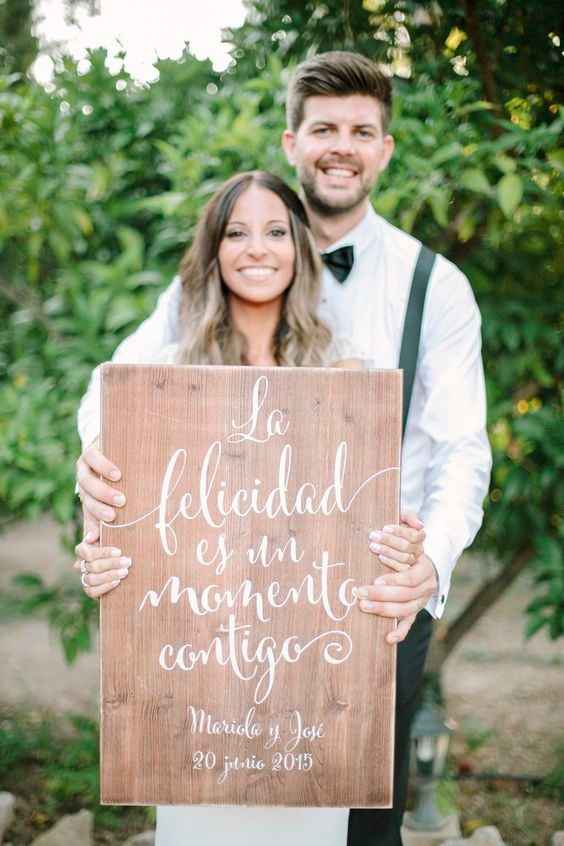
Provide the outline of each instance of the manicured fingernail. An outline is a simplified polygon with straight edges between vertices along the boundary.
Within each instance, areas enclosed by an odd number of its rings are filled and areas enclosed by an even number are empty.
[[[112,548],[111,551],[111,557],[118,557],[122,554],[120,549],[116,548]]]
[[[120,580],[119,579],[112,582],[111,583],[111,587],[115,587],[119,585],[120,584]]]
[[[131,558],[125,556],[120,559],[120,564],[121,564],[125,567],[130,567],[132,563]]]
[[[374,541],[378,541],[382,539],[382,533],[379,531],[371,531],[369,535],[369,540]]]
[[[367,598],[368,594],[367,588],[363,587],[356,589],[356,593],[359,598]]]
[[[121,473],[116,469],[117,470],[112,470],[109,475],[109,478],[114,481],[118,481],[121,477]]]
[[[377,585],[382,584],[386,584],[386,576],[382,576],[384,575],[378,577],[374,580],[373,584]]]
[[[104,521],[113,521],[115,518],[115,512],[112,510],[104,510],[103,513],[103,517]]]
[[[382,551],[382,546],[376,543],[371,543],[370,542],[369,547],[373,552],[378,553]]]
[[[124,505],[126,500],[124,494],[120,494],[113,497],[113,504],[117,506],[122,506]]]
[[[364,610],[371,610],[375,608],[376,607],[376,603],[370,601],[364,600],[363,599],[360,603],[360,607]]]
[[[85,537],[85,541],[89,543],[92,543],[95,539],[95,535],[93,532],[89,531],[86,535]]]
[[[125,569],[119,569],[117,572],[120,579],[124,578],[128,575],[129,571],[127,568],[123,568]]]
[[[384,526],[382,531],[386,533],[392,533],[397,530],[398,526],[389,525],[388,526]]]

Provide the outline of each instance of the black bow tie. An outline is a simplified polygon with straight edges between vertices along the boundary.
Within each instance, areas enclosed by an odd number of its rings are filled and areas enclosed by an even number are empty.
[[[322,260],[332,273],[337,280],[341,284],[345,282],[352,269],[354,260],[354,250],[353,246],[348,245],[327,253],[321,253]]]

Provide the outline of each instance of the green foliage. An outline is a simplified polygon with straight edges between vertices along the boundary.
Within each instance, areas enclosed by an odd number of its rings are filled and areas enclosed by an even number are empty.
[[[107,69],[103,50],[90,53],[90,69],[81,75],[72,60],[65,60],[48,92],[35,83],[0,76],[0,319],[4,328],[0,336],[0,521],[32,517],[49,510],[65,525],[78,516],[73,491],[74,461],[79,451],[73,415],[90,373],[153,308],[157,295],[173,276],[203,205],[218,184],[238,170],[263,167],[297,183],[280,150],[285,90],[292,63],[304,54],[307,14],[320,48],[365,45],[360,33],[378,33],[371,53],[409,70],[412,78],[396,78],[393,128],[398,150],[372,197],[377,211],[462,266],[471,280],[482,311],[490,432],[494,453],[493,481],[478,547],[505,563],[522,554],[529,556],[536,587],[528,611],[528,634],[545,628],[553,638],[564,632],[563,495],[556,484],[564,454],[561,430],[563,353],[559,330],[562,321],[561,268],[564,264],[561,197],[564,179],[563,122],[553,70],[555,25],[549,5],[545,23],[534,22],[532,43],[523,47],[518,28],[533,15],[530,2],[504,29],[501,65],[484,69],[483,45],[491,39],[500,4],[487,3],[481,44],[457,4],[444,4],[441,18],[434,17],[436,4],[415,4],[428,15],[416,14],[412,3],[365,2],[361,8],[335,2],[320,3],[248,3],[258,11],[235,35],[237,65],[221,79],[208,64],[186,54],[180,62],[160,62],[158,83],[139,88],[123,70],[113,76]],[[43,608],[64,634],[68,658],[88,646],[89,604],[76,588],[46,589],[41,581],[29,581],[23,589],[24,609]],[[257,76],[252,64],[258,33],[263,33],[264,65]],[[271,30],[281,25],[299,34],[271,41]],[[526,59],[545,40],[539,65]],[[515,64],[514,44],[521,44],[523,64]]]
[[[120,827],[128,820],[140,827],[147,819],[146,809],[132,809],[120,807],[104,806],[99,805],[99,730],[97,721],[76,714],[57,720],[32,713],[17,714],[5,713],[0,716],[0,780],[4,789],[15,792],[22,799],[29,799],[32,804],[35,821],[43,825],[54,823],[59,816],[86,808],[94,813],[96,826],[112,829]]]

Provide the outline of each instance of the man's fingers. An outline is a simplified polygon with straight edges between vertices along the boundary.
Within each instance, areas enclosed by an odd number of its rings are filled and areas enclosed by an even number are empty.
[[[82,453],[81,458],[91,469],[95,474],[100,475],[112,481],[119,481],[121,474],[119,468],[105,457],[96,446],[92,445]]]
[[[417,529],[424,529],[424,524],[414,512],[402,512],[400,519],[402,523],[406,524],[412,528]]]
[[[437,583],[437,575],[434,567],[430,559],[423,555],[408,569],[403,570],[401,573],[386,574],[377,578],[374,583],[377,586],[401,586],[413,589],[418,589],[420,585],[430,581],[436,589]]]
[[[79,486],[82,498],[87,494],[96,500],[113,506],[122,507],[125,503],[125,497],[123,493],[113,488],[101,479],[92,471],[87,463],[81,457],[76,463],[77,471],[76,477]]]
[[[116,513],[114,509],[98,501],[87,493],[83,491],[81,497],[84,509],[89,512],[90,518],[96,521],[111,522],[115,519]]]
[[[398,603],[407,605],[411,602],[423,599],[425,605],[429,598],[435,591],[436,586],[434,581],[430,578],[416,587],[416,589],[410,587],[382,584],[362,587],[356,592],[360,599],[377,605],[379,610],[382,606],[390,604],[396,607]],[[399,616],[394,613],[386,613],[385,616]],[[406,616],[403,612],[400,616]],[[368,606],[365,610],[370,610]]]
[[[89,598],[94,599],[98,599],[103,595],[107,593],[116,587],[120,584],[120,580],[115,580],[113,582],[96,587],[85,587],[84,591]]]
[[[100,534],[99,522],[83,505],[83,519],[85,540],[92,544],[99,540]]]
[[[362,599],[359,603],[359,607],[363,612],[373,614],[384,617],[399,618],[403,618],[415,615],[427,604],[428,596],[406,601],[399,601],[395,602],[390,600],[383,602],[379,602]]]
[[[386,641],[391,644],[403,641],[407,635],[416,618],[416,614],[412,614],[400,620],[396,628],[386,636]]]

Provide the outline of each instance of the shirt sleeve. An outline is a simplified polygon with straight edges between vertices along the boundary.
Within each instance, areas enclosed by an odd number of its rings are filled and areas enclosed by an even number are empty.
[[[179,312],[181,293],[181,282],[179,277],[176,277],[167,289],[160,295],[155,310],[138,328],[135,332],[122,341],[116,349],[112,358],[113,363],[149,363],[156,360],[163,349],[169,345],[178,342],[180,333]],[[78,412],[78,427],[83,449],[92,443],[100,434],[100,367],[96,367],[92,374],[87,391],[80,404]]]
[[[436,274],[430,285],[423,323],[420,372],[425,400],[419,425],[431,442],[431,454],[425,470],[423,506],[420,516],[425,525],[426,537],[424,549],[436,568],[440,587],[426,608],[436,619],[442,615],[449,591],[452,571],[461,554],[472,542],[483,520],[483,501],[488,489],[491,467],[491,453],[486,430],[486,404],[485,385],[481,354],[481,319],[470,284],[464,275],[454,268],[447,274]]]

